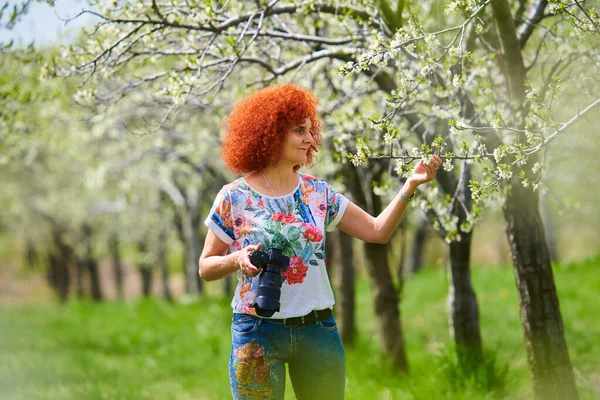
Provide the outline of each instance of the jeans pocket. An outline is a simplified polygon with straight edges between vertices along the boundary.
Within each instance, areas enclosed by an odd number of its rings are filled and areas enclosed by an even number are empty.
[[[320,321],[321,325],[326,329],[330,331],[335,331],[337,328],[337,324],[333,315],[330,316],[330,317],[324,320]]]
[[[255,317],[246,315],[240,315],[242,316],[235,315],[232,322],[232,328],[231,326],[232,333],[240,335],[252,333],[256,328],[259,320]]]

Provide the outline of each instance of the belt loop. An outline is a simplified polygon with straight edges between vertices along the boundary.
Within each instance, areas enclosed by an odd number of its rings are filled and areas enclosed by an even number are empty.
[[[320,322],[319,315],[317,311],[318,310],[313,310],[312,313],[313,313],[315,318],[315,322]]]
[[[304,324],[305,322],[305,316],[302,316],[301,319],[301,324]]]
[[[257,324],[259,325],[257,326],[261,326],[263,322],[263,318],[257,317],[256,317],[258,320]]]

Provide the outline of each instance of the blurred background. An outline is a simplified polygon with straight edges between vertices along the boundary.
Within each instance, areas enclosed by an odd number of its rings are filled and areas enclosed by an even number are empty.
[[[230,397],[227,370],[230,347],[231,301],[237,278],[205,283],[197,277],[197,262],[206,232],[203,222],[220,187],[236,178],[216,156],[224,130],[222,124],[234,103],[262,85],[292,81],[312,89],[320,100],[324,141],[316,165],[301,172],[321,177],[373,213],[375,200],[361,200],[344,176],[348,174],[341,160],[355,149],[357,133],[369,130],[368,118],[381,115],[387,95],[375,92],[370,76],[341,79],[326,59],[312,68],[306,60],[274,78],[252,64],[244,64],[213,94],[202,86],[230,73],[224,70],[204,78],[187,74],[186,69],[201,64],[194,43],[206,43],[211,36],[189,37],[190,32],[148,33],[147,54],[126,42],[105,53],[112,39],[122,37],[131,24],[95,26],[104,20],[89,12],[65,23],[84,9],[113,17],[156,12],[156,2],[90,2],[67,0],[49,4],[41,2],[8,2],[0,19],[1,70],[0,75],[0,183],[0,390],[1,399],[221,399]],[[391,241],[377,251],[385,253],[388,278],[402,327],[398,332],[409,365],[402,367],[386,350],[387,343],[378,321],[380,282],[373,278],[368,248],[335,232],[328,236],[328,271],[338,300],[336,308],[347,353],[347,399],[379,398],[450,399],[533,398],[519,311],[519,300],[503,212],[503,196],[489,197],[473,227],[469,263],[473,289],[477,297],[483,357],[471,371],[457,358],[449,311],[452,282],[448,242],[415,201]],[[539,205],[575,377],[581,398],[600,398],[600,321],[598,317],[600,282],[599,176],[599,109],[594,109],[578,120],[544,152]],[[600,61],[596,36],[590,35],[583,47],[579,68],[560,65],[562,88],[549,109],[555,121],[567,121],[598,95],[597,75]],[[542,81],[571,39],[571,31],[548,17],[523,53],[532,85]],[[365,164],[352,173],[386,205],[402,184],[389,165],[377,176],[377,164]],[[322,51],[326,45],[303,37],[292,43],[252,55],[266,57],[281,68],[294,62],[287,54]],[[455,2],[430,2],[403,11],[431,20],[430,33],[454,24],[447,11]],[[305,4],[282,21],[294,29],[304,17],[319,21],[319,13]],[[343,38],[345,29],[317,23],[302,33]],[[174,4],[157,4],[169,21],[184,24],[173,10]],[[514,15],[521,15],[536,2],[511,2]],[[206,1],[189,9],[218,10],[221,3]],[[543,46],[546,31],[568,39]],[[253,10],[249,4],[239,6],[238,16]],[[349,295],[346,270],[354,271]],[[217,11],[193,19],[202,24]],[[285,398],[295,398],[289,380]],[[225,43],[213,51],[228,54]],[[382,141],[363,135],[371,145]],[[368,11],[371,2],[357,2]],[[349,308],[353,318],[340,317]]]

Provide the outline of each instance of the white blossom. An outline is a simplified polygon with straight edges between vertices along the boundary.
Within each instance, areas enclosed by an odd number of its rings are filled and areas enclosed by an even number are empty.
[[[449,49],[448,54],[453,57],[458,57],[460,56],[462,52],[460,48],[455,46],[451,46]]]
[[[493,150],[493,152],[494,158],[496,162],[496,163],[500,163],[502,159],[506,154],[505,148],[502,146],[500,146]]]
[[[460,3],[459,1],[453,1],[446,5],[444,11],[445,14],[451,14],[457,11]]]
[[[448,172],[451,172],[454,168],[454,164],[453,164],[451,159],[446,159],[446,160],[443,165],[444,170]]]
[[[509,180],[512,176],[512,170],[509,165],[505,164],[500,164],[497,172],[500,178]]]
[[[388,132],[386,132],[383,136],[384,143],[387,145],[391,144],[393,139],[391,134]]]

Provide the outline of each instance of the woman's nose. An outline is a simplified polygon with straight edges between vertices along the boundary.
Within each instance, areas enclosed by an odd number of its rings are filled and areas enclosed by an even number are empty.
[[[314,139],[309,130],[305,135],[304,140],[306,142],[311,143],[309,144],[314,144]]]

